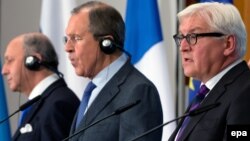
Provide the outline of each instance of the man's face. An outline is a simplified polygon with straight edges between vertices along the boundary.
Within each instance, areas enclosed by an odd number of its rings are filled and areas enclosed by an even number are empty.
[[[66,29],[67,43],[66,41],[65,48],[66,52],[68,52],[71,63],[75,69],[76,74],[80,76],[89,77],[91,78],[96,72],[97,57],[100,53],[99,44],[99,42],[94,39],[93,35],[89,31],[88,24],[89,26],[88,11],[89,10],[83,10],[79,13],[71,16],[68,25]]]
[[[223,63],[225,62],[226,56],[224,56],[224,52],[227,46],[225,42],[225,36],[219,37],[208,37],[204,36],[206,37],[197,37],[197,41],[196,44],[192,45],[189,44],[186,39],[183,39],[180,44],[179,48],[182,56],[182,64],[184,71],[185,75],[189,77],[193,77],[202,81],[205,82],[211,78],[223,69]],[[195,33],[197,34],[202,33],[206,33],[217,32],[215,31],[211,31],[207,23],[199,17],[195,16],[190,16],[192,17],[187,17],[183,19],[182,20],[179,27],[179,34],[181,34],[185,36],[188,34]]]
[[[23,83],[21,79],[23,74],[24,63],[23,58],[24,60],[24,51],[22,45],[22,39],[20,38],[16,38],[10,42],[7,47],[4,57],[4,64],[2,70],[2,74],[6,76],[8,85],[11,90],[16,92],[17,91],[21,92],[21,83]]]

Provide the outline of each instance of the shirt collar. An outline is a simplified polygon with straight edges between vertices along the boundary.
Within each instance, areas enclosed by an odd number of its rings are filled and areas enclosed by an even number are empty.
[[[123,53],[121,56],[109,65],[106,67],[95,76],[92,81],[93,81],[94,84],[99,87],[100,86],[104,86],[115,74],[126,62],[128,58],[128,56],[127,55]]]
[[[208,81],[207,82],[205,85],[211,90],[219,81],[229,70],[238,64],[243,60],[240,59],[236,61],[227,67],[223,70]]]
[[[37,96],[42,94],[47,88],[49,86],[54,82],[59,79],[58,75],[54,73],[55,74],[52,74],[48,76],[38,83],[33,89],[30,94],[28,98],[30,100],[36,97]]]

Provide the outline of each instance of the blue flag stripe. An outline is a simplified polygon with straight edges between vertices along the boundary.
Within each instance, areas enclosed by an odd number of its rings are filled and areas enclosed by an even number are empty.
[[[5,92],[3,80],[2,75],[0,75],[0,120],[2,120],[8,116],[7,104],[6,101]],[[8,119],[7,121],[6,121],[0,125],[0,140],[3,141],[10,141],[11,137],[9,123]],[[2,70],[1,65],[0,63],[0,70]]]
[[[126,17],[126,33],[125,50],[126,50],[131,53],[132,57],[132,60],[131,60],[133,64],[137,63],[148,50],[156,43],[163,40],[161,31],[159,13],[158,8],[157,1],[153,0],[128,0],[127,4]],[[152,6],[157,8],[154,10],[150,10]],[[143,3],[143,7],[142,5],[141,3]]]

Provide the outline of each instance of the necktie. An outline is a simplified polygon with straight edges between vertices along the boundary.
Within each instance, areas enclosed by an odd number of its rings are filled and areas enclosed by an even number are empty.
[[[94,83],[91,82],[93,81],[89,82],[84,92],[82,100],[79,108],[78,113],[76,124],[76,126],[77,128],[80,122],[84,116],[85,111],[88,104],[89,99],[92,92],[95,87],[96,87]]]
[[[21,125],[24,121],[24,120],[28,114],[28,113],[31,109],[32,106],[30,106],[28,107],[22,111],[19,121],[18,125],[21,126]]]
[[[209,89],[204,85],[202,85],[199,90],[189,110],[189,112],[194,110],[198,108],[200,104],[205,97],[206,95],[209,91]],[[181,127],[180,127],[176,141],[179,141],[180,137],[182,136],[183,132],[185,129],[190,119],[190,117],[186,117],[183,122]]]

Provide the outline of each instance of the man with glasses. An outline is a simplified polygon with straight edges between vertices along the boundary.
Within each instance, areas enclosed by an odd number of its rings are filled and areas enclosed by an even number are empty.
[[[179,26],[179,33],[173,36],[182,57],[182,64],[185,75],[201,81],[201,90],[197,95],[186,111],[187,113],[194,110],[219,103],[216,107],[194,116],[189,116],[181,120],[176,129],[173,133],[169,140],[172,141],[200,141],[218,141],[227,140],[232,137],[230,130],[238,125],[240,131],[243,125],[250,125],[250,72],[246,62],[242,59],[246,51],[246,31],[245,26],[238,11],[233,5],[213,2],[209,3],[200,3],[189,6],[178,14]]]

